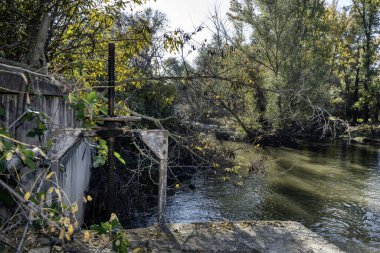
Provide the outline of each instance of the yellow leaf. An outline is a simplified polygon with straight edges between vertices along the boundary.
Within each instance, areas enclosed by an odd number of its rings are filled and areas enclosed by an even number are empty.
[[[196,146],[195,147],[196,149],[200,151],[204,150],[203,149],[202,147]]]
[[[59,235],[59,240],[63,240],[64,238],[65,233],[63,229],[61,229]]]
[[[24,196],[24,198],[27,202],[29,200],[31,196],[31,192],[26,192]]]
[[[175,186],[177,189],[180,188],[180,184],[176,184]]]
[[[47,180],[51,178],[55,173],[54,171],[53,171],[49,173],[46,177]]]
[[[67,217],[62,217],[60,221],[60,223],[64,225],[66,227],[68,227],[70,224],[70,219]]]
[[[53,225],[55,224],[49,224],[49,229],[50,233],[54,233],[56,229],[57,228]]]
[[[58,195],[58,200],[61,201],[62,201],[62,198],[60,190],[58,188],[54,188],[55,193]]]
[[[22,161],[25,161],[26,158],[24,154],[23,156],[22,152],[20,155],[19,153],[19,157],[20,157]]]
[[[72,207],[71,205],[71,209],[72,213],[77,213],[78,211],[78,206],[76,202]]]
[[[88,202],[92,201],[92,197],[89,195],[87,195],[87,201],[90,201]]]
[[[117,220],[118,220],[117,215],[115,213],[111,213],[110,221]]]
[[[48,190],[48,193],[52,193],[53,192],[55,188],[54,187],[50,187]]]
[[[87,231],[84,231],[84,240],[86,241],[90,239],[90,235],[89,231],[85,230]]]
[[[71,237],[69,233],[65,233],[65,237],[67,241],[71,241]]]
[[[71,223],[68,227],[67,232],[70,236],[71,235],[74,233],[74,227]]]
[[[132,252],[133,253],[141,253],[145,251],[143,249],[138,247],[138,248],[133,249]]]
[[[8,161],[12,159],[13,155],[13,153],[12,152],[8,152],[6,156],[6,160]]]

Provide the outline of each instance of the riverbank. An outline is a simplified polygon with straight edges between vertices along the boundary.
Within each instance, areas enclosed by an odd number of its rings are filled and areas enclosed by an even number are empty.
[[[237,130],[224,127],[216,127],[214,134],[217,139],[222,141],[245,142],[243,143],[259,144],[263,146],[270,146],[274,147],[285,146],[297,146],[301,140],[302,141],[324,142],[333,139],[343,139],[358,143],[380,143],[380,125],[376,124],[348,125],[348,124],[343,127],[338,128],[322,133],[319,128],[318,130],[312,128],[300,130],[292,129],[280,129],[263,132],[252,130],[250,134],[235,131]]]
[[[349,127],[345,133],[339,136],[340,137],[346,140],[353,141],[351,142],[358,143],[380,143],[380,126],[378,125],[358,125],[360,126],[355,126]]]

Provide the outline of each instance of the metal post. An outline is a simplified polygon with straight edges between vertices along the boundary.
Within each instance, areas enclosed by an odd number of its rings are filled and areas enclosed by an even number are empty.
[[[113,43],[109,43],[108,47],[108,111],[109,117],[113,117],[114,115],[115,94],[115,44]]]
[[[115,141],[115,137],[108,137],[108,167],[107,190],[107,212],[109,216],[114,210],[114,206],[116,193],[115,172],[115,159],[114,155]],[[110,118],[114,116],[115,92],[115,43],[109,43],[108,66],[108,112]],[[114,127],[111,125],[107,127]]]
[[[158,207],[158,222],[160,230],[164,231],[165,226],[166,214],[166,201],[167,181],[167,159],[160,159],[159,180],[159,186]]]

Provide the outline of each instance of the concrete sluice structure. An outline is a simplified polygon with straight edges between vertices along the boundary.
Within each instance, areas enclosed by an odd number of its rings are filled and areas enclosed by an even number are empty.
[[[76,217],[80,224],[84,219],[84,207],[83,198],[88,187],[91,174],[93,151],[91,143],[93,137],[109,138],[138,137],[152,151],[159,160],[159,187],[158,220],[160,227],[164,228],[165,218],[168,145],[168,134],[166,130],[147,130],[131,129],[127,127],[101,127],[90,129],[80,129],[80,123],[76,121],[74,112],[64,97],[68,95],[67,89],[63,85],[38,75],[27,75],[19,71],[8,71],[0,74],[0,107],[4,109],[4,113],[0,118],[0,125],[4,126],[17,141],[38,146],[45,146],[50,139],[52,145],[47,152],[50,165],[50,170],[55,172],[55,182],[45,182],[43,186],[42,191],[47,191],[46,196],[48,203],[52,203],[55,199],[61,198],[66,207],[76,203],[78,207]],[[30,191],[34,181],[43,175],[43,170],[34,171],[25,166],[15,154],[12,163],[8,163],[8,169],[10,173],[17,174],[23,178],[22,183],[25,191]],[[38,120],[43,121],[46,126],[46,130],[42,135],[33,137],[27,134],[36,127]],[[122,122],[126,123],[141,119],[138,117],[126,116],[122,117],[100,118],[98,120]],[[50,187],[59,188],[62,196],[55,191],[48,191]],[[12,66],[8,67],[13,70]],[[24,119],[29,116],[28,120]]]
[[[68,94],[65,87],[51,80],[31,74],[15,71],[10,71],[7,73],[1,73],[0,78],[0,105],[4,110],[4,114],[0,118],[0,125],[3,125],[15,139],[24,143],[40,146],[46,146],[48,139],[60,138],[56,135],[58,129],[74,128],[80,127],[80,123],[76,121],[74,113],[65,98]],[[78,203],[77,219],[83,222],[83,196],[88,186],[90,178],[90,170],[92,166],[92,151],[89,144],[91,140],[87,140],[79,136],[65,136],[65,142],[60,142],[61,146],[53,144],[51,149],[47,151],[48,157],[51,158],[52,166],[51,170],[55,171],[57,180],[54,184],[45,183],[43,187],[46,190],[51,187],[60,187],[62,192],[64,192],[63,202],[66,204]],[[16,162],[17,166],[8,166],[8,170],[12,170],[17,169],[23,179],[24,188],[28,189],[28,184],[40,176],[40,170],[32,171],[20,162]],[[28,136],[28,133],[36,127],[38,116],[44,123],[47,129],[42,136]],[[54,199],[54,192],[46,194],[47,200]],[[59,150],[59,152],[52,153],[53,150]],[[28,114],[30,119],[25,120]]]
[[[41,77],[30,75],[26,75],[16,72],[8,71],[0,74],[0,106],[5,110],[4,115],[0,116],[0,124],[10,129],[10,133],[19,141],[26,143],[41,146],[46,144],[47,140],[51,140],[53,145],[48,152],[51,168],[56,173],[56,182],[52,184],[47,182],[44,186],[44,191],[57,184],[65,194],[63,199],[66,204],[78,203],[77,219],[82,223],[84,212],[84,204],[82,200],[89,183],[91,172],[93,151],[91,145],[91,138],[100,135],[99,131],[111,131],[102,129],[88,130],[80,129],[80,125],[75,119],[74,113],[65,99],[66,92],[64,87]],[[112,133],[119,138],[133,135],[140,138],[153,152],[160,160],[160,173],[159,226],[137,229],[126,230],[133,252],[260,252],[277,253],[313,252],[334,253],[342,252],[335,246],[297,222],[275,221],[271,222],[261,221],[224,222],[190,224],[165,224],[166,184],[166,177],[168,146],[168,133],[163,130],[134,130],[126,128],[112,129]],[[34,128],[36,123],[35,119],[27,121],[22,119],[28,112],[37,115],[42,112],[47,129],[41,137],[28,137],[28,132]],[[31,173],[29,168],[16,161],[9,170],[16,170],[25,176],[25,187],[29,187],[27,180],[32,181],[40,175],[37,170]],[[111,252],[106,246],[103,251],[98,249],[92,249],[89,244],[88,252]],[[53,192],[46,198],[51,201],[56,197]]]

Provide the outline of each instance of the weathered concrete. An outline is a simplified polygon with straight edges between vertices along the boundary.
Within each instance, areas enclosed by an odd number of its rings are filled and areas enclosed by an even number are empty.
[[[141,249],[141,252],[249,252],[272,253],[334,253],[343,252],[337,247],[329,243],[322,237],[314,233],[299,223],[290,221],[241,221],[239,222],[221,222],[190,224],[173,224],[167,225],[168,231],[168,235],[158,232],[155,227],[127,230],[128,238],[132,245],[132,249]]]
[[[83,196],[88,186],[90,175],[90,169],[92,165],[92,154],[89,142],[82,138],[80,130],[74,130],[73,133],[62,130],[60,133],[57,129],[72,127],[76,127],[80,125],[76,120],[73,109],[72,110],[64,97],[68,93],[64,84],[59,84],[53,79],[42,78],[41,76],[31,75],[11,69],[8,73],[0,73],[0,107],[5,110],[0,116],[0,124],[6,127],[14,138],[25,143],[37,145],[46,145],[48,139],[52,138],[53,145],[51,150],[48,150],[48,156],[51,160],[52,170],[56,172],[57,180],[54,184],[45,181],[42,189],[46,191],[49,187],[58,185],[64,193],[64,198],[65,204],[72,204],[77,201],[78,207],[77,219],[83,220]],[[12,173],[17,173],[21,178],[21,182],[25,191],[29,191],[37,178],[43,175],[44,171],[40,170],[35,171],[25,166],[15,154],[15,159],[8,162],[8,170]],[[28,132],[32,130],[36,127],[36,116],[45,123],[47,129],[41,138],[28,136]],[[30,120],[25,120],[24,116],[31,113],[35,117]],[[53,193],[47,193],[47,200],[54,199]],[[54,176],[51,180],[55,180]]]
[[[89,183],[90,179],[92,164],[92,153],[90,145],[91,140],[84,139],[80,129],[70,130],[58,130],[52,131],[53,135],[52,140],[53,145],[49,154],[51,161],[52,170],[56,171],[57,179],[57,183],[65,194],[64,202],[68,205],[75,203],[77,203],[78,208],[78,212],[76,213],[76,217],[80,223],[83,222],[84,216],[84,204],[82,200]],[[52,198],[52,193],[47,195],[48,199]]]

